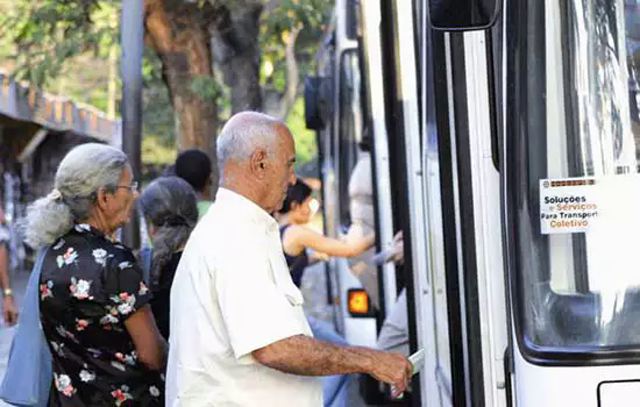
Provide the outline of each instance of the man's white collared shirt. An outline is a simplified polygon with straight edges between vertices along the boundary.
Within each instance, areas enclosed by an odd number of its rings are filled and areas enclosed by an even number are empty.
[[[318,407],[322,405],[322,386],[319,378],[286,374],[260,364],[252,357],[251,352],[282,339],[300,334],[313,336],[302,310],[303,297],[292,281],[283,255],[278,226],[274,219],[249,199],[220,187],[215,202],[191,234],[176,272],[171,291],[170,347],[166,381],[166,400],[168,406],[280,406],[289,405]]]

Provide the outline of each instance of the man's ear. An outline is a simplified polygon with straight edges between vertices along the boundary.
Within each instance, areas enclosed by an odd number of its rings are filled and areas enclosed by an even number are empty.
[[[268,166],[267,154],[265,150],[260,148],[253,152],[250,158],[250,169],[253,174],[259,179],[263,179],[265,177]]]

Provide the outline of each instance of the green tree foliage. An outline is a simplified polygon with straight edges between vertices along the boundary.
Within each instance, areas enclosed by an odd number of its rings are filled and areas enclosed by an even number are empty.
[[[112,16],[116,15],[119,8],[119,2],[114,0],[80,0],[70,1],[48,0],[39,0],[35,1],[13,1],[10,12],[0,16],[0,33],[3,38],[10,38],[16,45],[14,57],[16,64],[16,78],[27,80],[34,85],[40,87],[60,75],[69,59],[88,52],[97,57],[106,59],[109,47],[117,42],[117,29]]]
[[[176,156],[171,156],[165,152],[158,154],[153,153],[151,146],[165,149],[172,149],[175,153],[175,124],[174,115],[168,90],[162,79],[162,67],[160,61],[153,51],[147,49],[144,54],[143,65],[143,138],[142,159],[143,163],[151,163],[159,165],[172,163]]]
[[[70,18],[58,20],[60,13],[67,12],[68,7],[53,1],[36,1],[32,2],[8,0],[0,0],[0,68],[11,73],[19,80],[25,80],[33,85],[51,93],[67,96],[75,101],[92,105],[107,112],[109,106],[108,97],[109,80],[108,60],[111,48],[115,46],[115,54],[119,53],[117,38],[118,9],[113,2],[105,2],[98,4],[91,10],[85,10],[92,22],[82,24],[76,28],[72,28],[81,14],[77,9],[73,11]],[[117,97],[114,102],[118,103],[120,86],[116,70],[115,83]],[[85,27],[90,27],[91,32],[85,32]]]
[[[263,55],[261,75],[261,80],[264,85],[271,86],[280,92],[284,91],[287,83],[285,50],[284,43],[294,29],[300,30],[296,43],[296,59],[300,67],[301,74],[313,72],[315,68],[315,53],[323,35],[333,6],[333,2],[324,0],[281,0],[277,5],[265,11],[262,18],[260,43]]]
[[[109,52],[114,46],[119,56],[119,23],[120,1],[71,1],[61,2],[56,0],[28,1],[0,0],[0,23],[2,35],[0,42],[0,66],[13,72],[17,79],[24,80],[49,92],[70,97],[75,101],[92,105],[103,111],[108,110]],[[162,67],[155,53],[146,50],[143,62],[143,122],[144,132],[142,154],[143,163],[166,164],[174,160],[175,154],[171,155],[175,138],[175,123],[170,99],[161,74]],[[116,75],[116,105],[120,104],[121,88],[119,76]],[[120,60],[116,60],[116,71]]]
[[[262,19],[260,41],[262,53],[261,82],[266,92],[273,91],[281,95],[287,92],[287,86],[296,86],[295,92],[297,96],[286,118],[287,123],[292,131],[296,143],[297,167],[304,165],[317,156],[317,149],[315,133],[307,129],[304,120],[304,101],[301,96],[303,79],[304,75],[311,74],[316,70],[316,53],[320,42],[325,32],[333,6],[333,2],[324,0],[281,0],[276,7],[264,11]],[[295,62],[286,57],[286,49],[288,42],[294,47]],[[296,71],[299,77],[295,78],[287,77]],[[295,70],[292,70],[292,63],[296,63]]]
[[[121,0],[0,0],[0,67],[13,72],[16,77],[53,93],[66,95],[77,101],[93,105],[105,111],[110,105],[108,89],[110,80],[108,69],[110,54],[115,46],[119,57],[119,15]],[[328,21],[333,2],[323,0],[207,0],[214,7],[238,8],[243,1],[253,1],[264,5],[260,20],[261,73],[260,83],[267,90],[282,94],[286,90],[288,80],[284,44],[293,31],[299,32],[295,43],[295,58],[299,68],[298,83],[302,83],[302,75],[315,71],[315,53]],[[174,158],[167,150],[175,147],[176,127],[170,94],[166,86],[162,64],[154,52],[146,50],[143,65],[144,91],[143,98],[144,120],[143,127],[145,142],[142,161],[157,164]],[[313,157],[316,151],[314,134],[304,128],[303,103],[299,96],[286,118],[296,138],[299,164],[305,163]],[[224,118],[230,111],[229,88],[209,77],[196,77],[189,85],[192,92],[203,98],[217,100],[219,114]],[[116,84],[116,106],[120,101],[120,80]],[[205,6],[206,0],[200,0],[201,5]]]
[[[296,167],[303,165],[314,159],[317,155],[317,148],[315,132],[306,128],[304,116],[304,101],[302,97],[299,97],[296,101],[292,109],[287,118],[286,122],[292,133],[294,135],[296,151]]]

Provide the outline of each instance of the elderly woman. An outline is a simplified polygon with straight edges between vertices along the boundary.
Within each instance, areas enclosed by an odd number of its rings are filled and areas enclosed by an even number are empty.
[[[153,246],[150,279],[153,296],[151,304],[158,328],[166,340],[169,336],[169,301],[171,285],[186,242],[197,221],[199,216],[196,193],[187,181],[174,176],[159,178],[151,183],[143,192],[138,202],[147,222],[149,233]]]
[[[161,372],[165,367],[166,344],[156,327],[149,303],[151,296],[131,251],[114,239],[115,232],[128,221],[138,193],[127,158],[120,150],[102,144],[85,144],[72,149],[61,162],[55,176],[55,187],[49,195],[34,202],[27,210],[26,240],[32,247],[46,249],[40,280],[40,313],[43,330],[52,354],[54,376],[48,404],[58,406],[137,405],[163,405],[163,385]]]

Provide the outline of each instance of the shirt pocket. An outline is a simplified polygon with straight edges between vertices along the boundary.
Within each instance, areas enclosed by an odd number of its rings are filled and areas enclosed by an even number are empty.
[[[285,297],[292,306],[303,306],[304,300],[301,291],[296,287],[291,278],[291,276],[285,260],[283,256],[278,256],[273,254],[269,256],[269,261],[273,274],[276,287]]]

